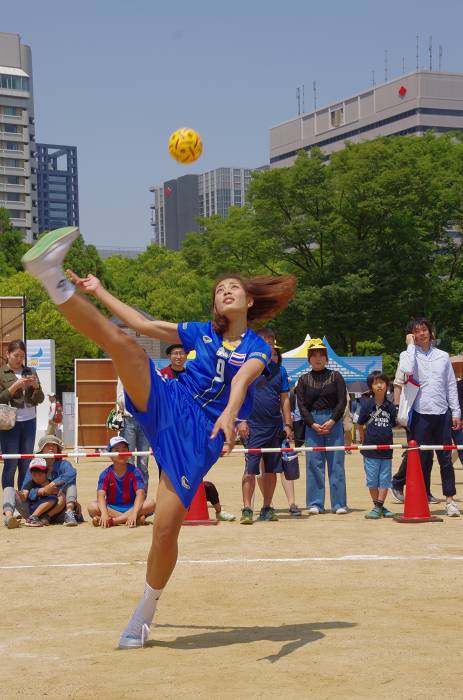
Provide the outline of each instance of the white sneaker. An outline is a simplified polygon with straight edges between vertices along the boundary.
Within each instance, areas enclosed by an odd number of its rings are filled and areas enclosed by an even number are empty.
[[[140,635],[135,636],[130,633],[127,629],[123,632],[119,640],[118,647],[120,649],[124,649],[143,648],[148,640],[149,638],[150,627],[146,624],[142,624],[141,628]]]
[[[460,512],[458,507],[456,503],[452,500],[453,501],[447,502],[446,506],[447,516],[450,517],[460,517]]]
[[[320,509],[316,506],[312,506],[308,509],[308,513],[311,514],[315,515],[320,513]]]
[[[80,235],[79,229],[75,227],[67,227],[51,231],[40,238],[38,242],[31,248],[27,252],[22,259],[23,266],[33,275],[40,278],[52,268],[60,268],[67,253],[74,240]]]
[[[346,514],[348,513],[348,509],[344,507],[343,507],[336,509],[335,514],[341,515],[339,514]]]

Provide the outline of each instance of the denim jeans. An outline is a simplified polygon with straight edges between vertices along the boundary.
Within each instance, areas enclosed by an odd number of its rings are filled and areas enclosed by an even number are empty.
[[[130,416],[125,416],[124,418],[125,424],[123,430],[120,431],[120,435],[128,441],[129,451],[147,451],[150,449],[150,445],[141,427],[134,417]],[[149,456],[137,456],[137,466],[142,472],[144,476],[147,490],[148,486],[149,477],[148,468]]]
[[[423,414],[413,411],[410,429],[412,438],[420,444],[452,444],[452,416],[450,411],[444,414]],[[451,457],[450,451],[442,451],[436,450],[436,455],[440,468],[443,495],[450,498],[456,494],[455,479],[455,473]],[[430,486],[433,457],[433,451],[420,451],[421,463],[427,494],[431,494]]]
[[[2,453],[32,453],[34,448],[36,431],[36,418],[29,420],[20,422],[16,422],[15,426],[10,430],[6,430],[0,431],[0,444]],[[5,459],[2,474],[3,502],[3,510],[14,511],[15,498],[14,489],[14,479],[16,471],[18,468],[17,488],[21,488],[28,469],[30,459]]]
[[[346,487],[344,465],[345,454],[341,451],[334,452],[306,452],[306,467],[307,471],[306,490],[306,501],[307,507],[316,506],[322,512],[324,511],[325,491],[325,462],[327,466],[330,488],[331,508],[333,512],[340,508],[347,508]],[[320,435],[306,425],[305,445],[312,447],[344,445],[344,434],[342,420],[338,420],[327,435]],[[312,411],[312,415],[316,423],[322,424],[331,418],[331,411]]]

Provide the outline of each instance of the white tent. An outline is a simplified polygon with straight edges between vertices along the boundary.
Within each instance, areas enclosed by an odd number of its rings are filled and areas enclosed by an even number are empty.
[[[303,343],[299,346],[282,354],[282,358],[307,358],[307,347],[308,343],[311,339],[310,334],[307,334]]]

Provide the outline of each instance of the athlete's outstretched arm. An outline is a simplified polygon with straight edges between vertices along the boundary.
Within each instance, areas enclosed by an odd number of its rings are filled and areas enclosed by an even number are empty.
[[[81,278],[71,270],[67,270],[67,274],[78,289],[87,294],[95,296],[110,312],[138,333],[161,340],[168,343],[181,343],[177,330],[177,324],[164,321],[151,321],[147,319],[139,312],[118,299],[105,289],[98,278],[93,275],[89,275],[85,278]]]
[[[226,453],[229,453],[233,448],[235,440],[235,421],[246,396],[247,389],[250,385],[263,371],[263,363],[259,360],[255,359],[251,359],[246,361],[231,381],[231,389],[228,403],[226,407],[215,423],[211,437],[214,438],[221,429],[224,433],[227,444]]]

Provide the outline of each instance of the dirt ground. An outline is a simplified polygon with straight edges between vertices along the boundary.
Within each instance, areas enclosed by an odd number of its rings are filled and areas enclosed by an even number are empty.
[[[177,698],[333,698],[454,699],[463,697],[463,636],[460,614],[463,589],[463,517],[434,524],[405,525],[386,520],[369,522],[363,518],[369,503],[360,455],[346,457],[350,514],[343,516],[329,514],[295,519],[286,515],[283,490],[278,486],[274,503],[281,511],[281,521],[242,526],[236,523],[221,523],[216,527],[183,527],[180,544],[180,562],[161,599],[149,647],[141,650],[116,651],[117,639],[142,591],[151,527],[96,529],[89,522],[72,529],[59,526],[36,529],[0,530],[0,587],[3,613],[0,624],[1,697],[100,699]],[[225,508],[239,515],[242,456],[223,458],[209,475],[218,487]],[[97,475],[108,463],[89,460],[79,463],[78,494],[83,504],[94,497]],[[295,483],[298,503],[304,505],[305,479]],[[438,468],[433,470],[433,492],[439,495]],[[463,470],[457,470],[457,487],[463,495]],[[433,512],[443,513],[443,506],[432,506]]]

